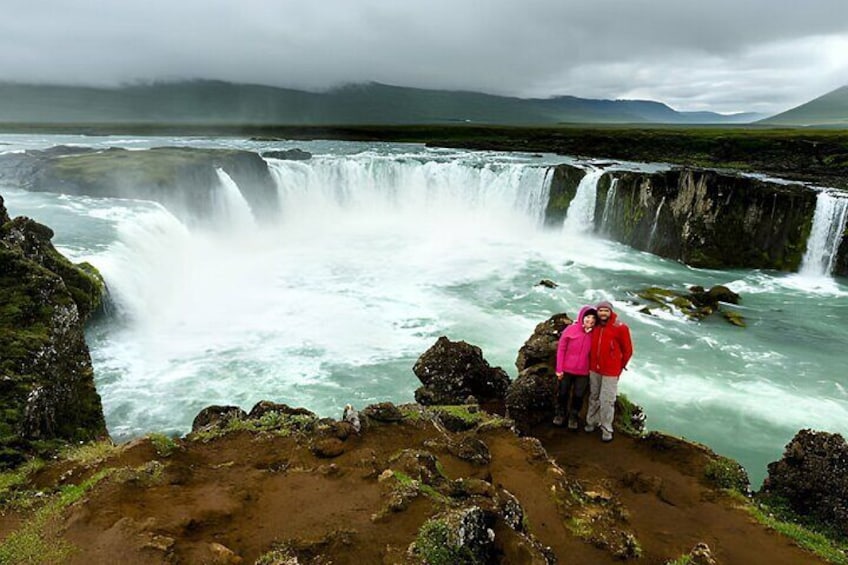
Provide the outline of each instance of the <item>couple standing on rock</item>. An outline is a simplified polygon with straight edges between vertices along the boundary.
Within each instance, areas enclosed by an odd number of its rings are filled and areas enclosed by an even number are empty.
[[[613,423],[619,376],[631,358],[633,351],[629,328],[624,322],[619,322],[610,302],[602,301],[594,307],[584,306],[580,311],[576,320],[563,331],[558,343],[556,365],[556,414],[553,424],[562,425],[567,414],[569,430],[577,430],[579,426],[578,417],[588,385],[590,391],[585,428],[585,432],[594,432],[597,427],[601,428],[603,442],[611,441],[613,437]]]

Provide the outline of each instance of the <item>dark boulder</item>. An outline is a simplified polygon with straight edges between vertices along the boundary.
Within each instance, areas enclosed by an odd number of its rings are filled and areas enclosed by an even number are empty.
[[[420,357],[412,369],[424,386],[415,391],[416,402],[425,405],[454,404],[464,404],[468,396],[472,395],[482,402],[502,400],[509,386],[510,380],[505,371],[499,367],[493,367],[484,359],[480,348],[462,341],[454,342],[443,336]]]
[[[541,323],[536,326],[533,333],[520,349],[515,365],[520,373],[527,368],[537,364],[550,364],[555,362],[556,351],[559,338],[562,332],[573,321],[564,313],[560,313]]]
[[[4,204],[4,200],[0,194],[0,228],[4,224],[10,221],[10,218],[8,214]]]
[[[805,429],[798,432],[786,447],[783,458],[768,465],[768,475],[763,485],[762,492],[783,497],[798,514],[835,527],[843,535],[848,535],[848,444],[842,435]]]
[[[298,148],[295,148],[287,150],[267,151],[262,153],[262,157],[284,160],[308,160],[312,158],[312,154],[311,153]]]
[[[298,416],[305,416],[315,418],[315,414],[307,409],[299,407],[295,408],[289,406],[285,404],[266,401],[261,401],[255,404],[247,416],[248,419],[258,419],[270,413],[276,413],[281,415]]]
[[[345,452],[345,445],[343,441],[334,437],[323,438],[319,437],[312,440],[310,444],[310,450],[316,457],[323,458],[334,458],[339,456]]]
[[[365,417],[366,419],[384,423],[398,422],[404,419],[403,414],[399,408],[390,402],[383,402],[381,403],[373,404],[366,407],[361,411],[360,415]]]
[[[216,427],[222,427],[235,420],[243,420],[248,417],[247,413],[239,407],[235,406],[228,406],[212,405],[201,410],[194,419],[192,425],[192,432],[196,432],[205,428]]]
[[[553,364],[537,364],[522,371],[510,387],[505,400],[507,417],[514,420],[517,431],[523,434],[529,433],[530,429],[534,426],[553,417],[555,409],[554,396],[555,369]]]
[[[491,459],[491,454],[489,448],[482,440],[469,436],[461,439],[457,442],[448,444],[448,451],[458,458],[472,463],[476,465],[486,465],[490,463]]]
[[[573,322],[566,313],[560,313],[537,325],[533,333],[519,351],[516,363],[519,373],[518,378],[511,384],[505,399],[507,416],[515,421],[516,429],[521,433],[528,433],[531,427],[552,417],[554,412],[554,390],[556,353],[558,341],[562,331]]]

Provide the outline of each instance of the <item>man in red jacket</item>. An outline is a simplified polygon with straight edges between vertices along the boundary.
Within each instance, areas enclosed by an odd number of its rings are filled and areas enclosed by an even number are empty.
[[[613,423],[619,376],[626,367],[632,355],[633,351],[629,328],[624,322],[619,322],[610,302],[602,301],[596,307],[598,318],[598,325],[592,333],[592,347],[590,353],[590,374],[589,378],[590,392],[585,431],[594,432],[599,425],[602,432],[602,441],[607,442],[613,440]]]

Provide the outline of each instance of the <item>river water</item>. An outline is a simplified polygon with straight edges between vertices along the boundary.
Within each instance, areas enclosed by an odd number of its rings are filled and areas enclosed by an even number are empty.
[[[848,281],[828,276],[810,264],[827,264],[818,245],[803,274],[695,269],[599,238],[590,223],[594,186],[582,186],[563,228],[543,228],[551,164],[576,161],[556,156],[432,149],[420,145],[325,142],[297,142],[315,156],[304,162],[268,160],[281,198],[275,221],[259,226],[235,181],[219,170],[213,217],[199,217],[191,210],[169,210],[153,202],[26,192],[18,187],[0,186],[11,216],[28,215],[54,228],[57,247],[76,261],[88,260],[102,271],[113,296],[114,311],[87,332],[109,431],[118,441],[149,432],[186,433],[196,412],[209,404],[235,404],[247,409],[262,399],[304,406],[322,415],[339,417],[346,402],[359,407],[378,401],[409,402],[418,383],[411,369],[417,357],[442,335],[480,345],[486,358],[515,376],[514,357],[537,323],[558,312],[575,313],[583,304],[612,299],[621,318],[631,326],[636,353],[619,389],[647,409],[649,427],[699,441],[742,462],[758,485],[768,462],[779,458],[787,441],[802,427],[848,433],[848,328]],[[684,290],[690,285],[726,284],[743,297],[737,309],[749,322],[744,330],[716,318],[697,323],[672,314],[643,315],[635,291],[654,285]],[[67,144],[138,149],[169,145],[255,149],[288,149],[296,144],[227,139],[46,136],[0,135],[0,152]],[[560,283],[555,290],[536,285],[544,277]],[[653,169],[658,165],[616,164],[624,168]],[[580,163],[591,170],[610,164]]]

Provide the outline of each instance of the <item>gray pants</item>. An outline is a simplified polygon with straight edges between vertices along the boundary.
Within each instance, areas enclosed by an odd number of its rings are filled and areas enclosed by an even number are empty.
[[[587,425],[596,426],[600,426],[602,430],[613,433],[613,423],[619,378],[615,377],[603,376],[599,373],[591,372],[589,378],[590,391],[586,421]]]

